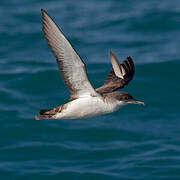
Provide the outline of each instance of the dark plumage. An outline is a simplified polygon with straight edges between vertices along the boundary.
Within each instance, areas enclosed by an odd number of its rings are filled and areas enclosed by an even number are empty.
[[[109,74],[106,79],[104,83],[105,84],[95,90],[100,93],[112,92],[122,88],[130,82],[133,78],[135,71],[135,69],[133,61],[131,57],[130,56],[125,59],[122,64],[120,64],[117,58],[113,52],[111,50],[110,55],[111,59],[115,60],[116,61],[112,61],[112,66],[114,62],[118,66],[116,67],[116,71],[120,70],[118,71],[121,73],[122,77],[119,77],[117,76],[115,71],[113,67],[111,71]]]

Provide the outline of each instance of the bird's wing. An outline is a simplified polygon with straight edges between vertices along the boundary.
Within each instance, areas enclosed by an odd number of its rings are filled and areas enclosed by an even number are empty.
[[[96,89],[97,92],[102,93],[106,93],[115,91],[122,88],[129,83],[132,79],[134,75],[135,69],[133,61],[131,57],[130,56],[125,59],[122,64],[120,64],[117,58],[113,52],[111,50],[110,52],[110,56],[112,64],[112,69],[108,76],[107,77],[104,83],[104,85]]]
[[[71,45],[65,37],[61,31],[48,14],[42,8],[42,21],[43,31],[49,46],[54,55],[55,55],[59,69],[60,72],[63,78],[64,82],[70,91],[71,95],[70,98],[73,99],[80,97],[86,96],[87,95],[96,96],[98,95],[88,79],[88,78],[85,65],[80,58]]]

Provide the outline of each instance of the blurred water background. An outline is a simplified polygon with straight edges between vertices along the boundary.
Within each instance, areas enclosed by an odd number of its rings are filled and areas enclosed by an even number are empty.
[[[109,0],[80,0],[76,1],[70,0],[53,1],[43,0],[0,0],[0,7],[0,141],[0,180],[54,179],[64,180],[114,180],[118,179],[127,180],[180,180],[180,83],[180,0],[170,0],[151,0],[147,1],[141,0],[127,1]],[[55,59],[48,47],[41,29],[41,8],[45,9],[56,22],[81,56],[87,66],[88,75],[94,87],[100,86],[111,68],[109,51],[113,50],[121,62],[128,56],[132,56],[136,66],[136,73],[134,79],[124,90],[130,93],[136,98],[145,102],[146,106],[129,105],[112,114],[87,119],[67,120],[49,120],[35,121],[34,116],[42,108],[49,108],[66,102],[69,94],[59,74]]]

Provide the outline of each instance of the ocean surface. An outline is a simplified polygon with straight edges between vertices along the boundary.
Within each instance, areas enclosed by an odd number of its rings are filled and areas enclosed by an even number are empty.
[[[77,1],[69,0],[54,1],[42,0],[1,0],[0,5],[0,180],[7,180],[108,180],[180,180],[180,0],[166,0],[161,1],[155,0],[146,1],[142,0],[129,1],[108,0],[81,0]],[[70,120],[48,120],[36,121],[34,117],[40,109],[53,107],[65,103],[69,96],[68,90],[64,85],[57,68],[56,61],[49,48],[42,33],[41,20],[41,8],[45,9],[56,22],[77,51],[86,64],[89,77],[94,87],[102,85],[111,68],[109,50],[113,50],[121,62],[128,56],[132,57],[135,63],[136,72],[133,81],[122,90],[132,94],[137,99],[145,102],[146,106],[130,105],[125,107],[114,113],[93,118]]]

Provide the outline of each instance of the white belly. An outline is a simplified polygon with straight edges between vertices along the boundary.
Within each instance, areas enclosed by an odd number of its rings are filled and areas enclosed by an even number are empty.
[[[104,102],[101,98],[97,97],[83,97],[85,98],[80,98],[72,101],[68,103],[67,104],[66,108],[61,112],[56,114],[53,118],[58,119],[68,119],[83,118],[95,116],[112,112],[117,110],[119,106],[115,103],[108,103]]]

